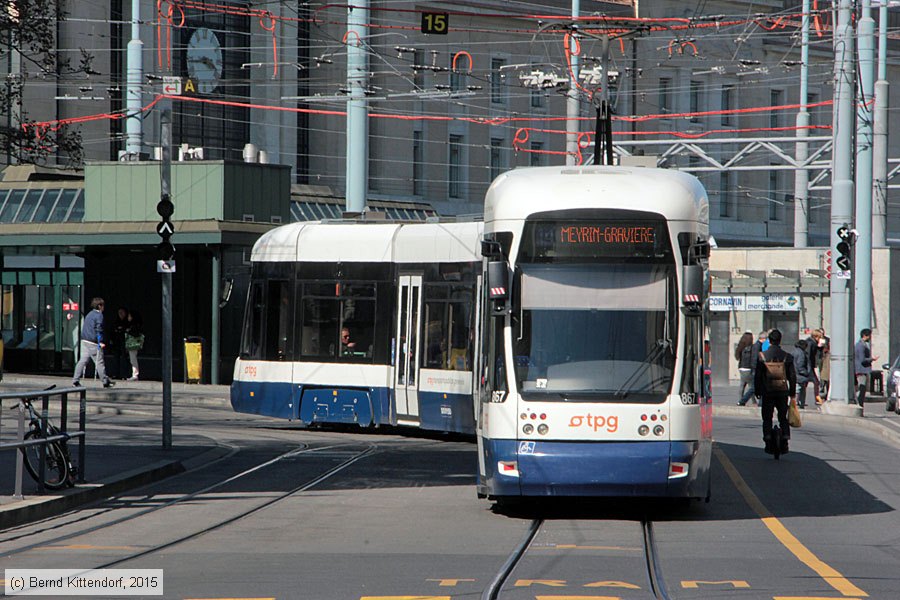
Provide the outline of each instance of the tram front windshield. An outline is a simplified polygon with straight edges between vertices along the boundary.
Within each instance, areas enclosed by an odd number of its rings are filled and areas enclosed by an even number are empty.
[[[587,261],[562,256],[557,260],[546,253],[535,262],[518,262],[516,305],[513,314],[513,350],[518,389],[525,400],[591,402],[627,402],[644,403],[663,402],[671,389],[675,359],[675,267],[671,252],[664,256],[622,257],[595,257]]]

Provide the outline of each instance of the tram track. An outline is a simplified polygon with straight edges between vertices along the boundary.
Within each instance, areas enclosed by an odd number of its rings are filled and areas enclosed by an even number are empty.
[[[502,589],[527,553],[530,547],[545,523],[545,519],[533,519],[529,525],[525,534],[496,574],[482,593],[481,600],[498,600]],[[651,594],[657,600],[671,600],[663,575],[656,546],[653,523],[650,519],[643,518],[640,522],[643,556],[646,573]]]
[[[378,448],[377,444],[354,442],[333,444],[312,448],[305,443],[259,464],[206,486],[199,490],[184,494],[158,505],[147,508],[131,514],[75,531],[45,539],[3,552],[1,557],[6,559],[38,548],[57,545],[63,542],[100,532],[118,525],[125,524],[162,510],[195,501],[225,486],[282,461],[302,455],[336,450],[361,445],[365,446],[361,451],[355,452],[323,473],[273,497],[201,529],[116,560],[95,568],[104,568],[144,556],[197,537],[220,528],[273,505],[291,496],[316,486],[359,460],[376,452]],[[0,544],[6,545],[11,541],[26,539],[39,533],[32,531],[26,531],[16,536],[0,540]],[[69,526],[70,522],[56,526],[61,527]],[[101,511],[98,516],[107,511]]]

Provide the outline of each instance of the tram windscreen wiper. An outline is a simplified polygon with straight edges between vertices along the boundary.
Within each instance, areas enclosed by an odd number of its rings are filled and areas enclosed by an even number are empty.
[[[673,349],[671,340],[665,339],[658,339],[637,368],[626,378],[618,389],[614,393],[615,396],[627,397],[646,370],[655,362],[664,351]],[[647,385],[651,385],[655,382],[651,380]]]

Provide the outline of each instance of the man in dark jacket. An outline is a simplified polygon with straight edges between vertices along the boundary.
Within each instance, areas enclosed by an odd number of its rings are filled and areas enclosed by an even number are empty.
[[[755,377],[755,392],[761,400],[761,405],[763,432],[766,453],[773,453],[775,441],[772,436],[773,411],[777,409],[779,425],[782,433],[782,444],[781,453],[786,453],[788,449],[788,441],[790,437],[790,428],[788,420],[788,400],[795,398],[797,382],[796,372],[791,354],[783,350],[780,346],[782,335],[779,330],[773,328],[768,337],[771,346],[758,359],[767,363],[784,363],[784,371],[787,385],[785,390],[772,390],[767,380],[767,368],[760,362],[757,367]]]
[[[84,319],[81,332],[80,357],[73,375],[73,385],[78,386],[89,361],[94,360],[97,375],[102,381],[104,387],[112,387],[112,383],[106,373],[105,368],[103,350],[106,345],[103,329],[103,322],[104,300],[96,296],[91,303],[91,311]]]
[[[767,340],[768,333],[762,330],[758,335],[758,340],[750,346],[750,357],[749,357],[751,373],[751,384],[744,395],[740,400],[739,404],[743,406],[747,404],[751,397],[759,395],[755,393],[755,381],[758,359],[760,353],[763,345]]]

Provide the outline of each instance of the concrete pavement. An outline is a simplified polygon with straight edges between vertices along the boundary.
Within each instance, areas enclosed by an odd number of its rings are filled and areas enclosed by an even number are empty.
[[[160,428],[137,427],[129,417],[146,417],[162,414],[162,383],[152,381],[120,382],[113,388],[103,388],[99,381],[83,380],[82,384],[87,389],[85,463],[83,467],[85,482],[69,489],[37,495],[37,483],[25,472],[23,476],[24,499],[14,498],[16,451],[10,450],[0,451],[0,529],[6,528],[41,519],[207,464],[226,455],[230,450],[198,431],[187,434],[174,433],[172,448],[162,449]],[[206,406],[225,409],[230,406],[227,386],[189,385],[174,382],[172,389],[173,406]],[[0,393],[42,390],[54,384],[59,388],[71,387],[70,377],[5,374],[0,386]],[[5,400],[0,421],[0,442],[13,442],[17,436],[15,400]],[[77,430],[78,398],[69,397],[69,430]],[[77,463],[79,439],[69,441],[70,454]],[[51,420],[55,420],[59,399],[55,398],[56,410],[51,406]]]

